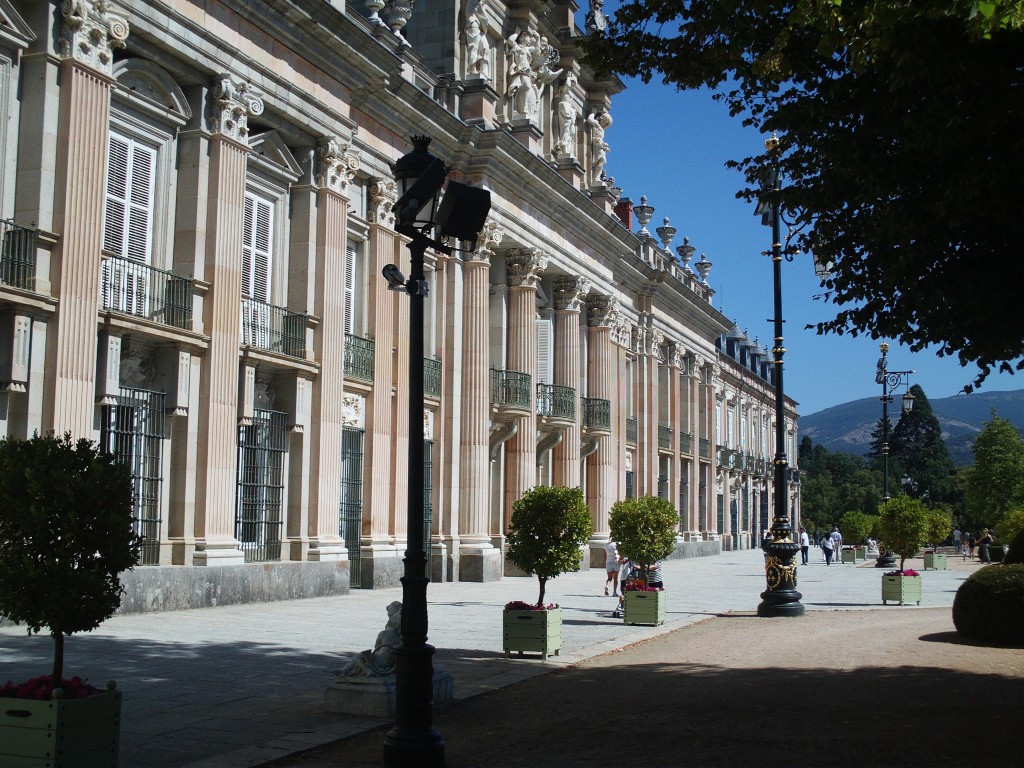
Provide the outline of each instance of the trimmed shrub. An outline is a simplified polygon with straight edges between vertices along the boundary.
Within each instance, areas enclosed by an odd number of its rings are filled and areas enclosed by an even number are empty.
[[[609,518],[610,536],[617,543],[619,552],[640,568],[646,583],[649,566],[673,554],[679,522],[678,513],[669,501],[654,496],[645,496],[640,498],[620,500],[612,506]]]
[[[984,567],[970,576],[959,588],[955,597],[952,612],[954,624],[957,630],[966,636],[983,641],[1010,644],[1024,647],[1024,565],[1014,564],[1003,564]]]
[[[1013,538],[1008,552],[1003,560],[1004,564],[1019,564],[1024,563],[1024,530],[1022,530]]]

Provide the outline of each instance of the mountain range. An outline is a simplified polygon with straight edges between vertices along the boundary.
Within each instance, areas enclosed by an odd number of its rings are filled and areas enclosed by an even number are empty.
[[[1001,418],[1011,421],[1024,438],[1024,389],[1010,391],[979,392],[938,399],[928,399],[933,411],[940,424],[942,435],[954,464],[961,466],[973,463],[972,445],[975,437],[991,417],[993,408]],[[880,399],[876,397],[856,400],[801,417],[798,423],[800,440],[807,435],[815,445],[821,445],[831,451],[840,451],[864,456],[869,452],[872,432],[882,417]],[[899,420],[901,404],[898,396],[888,409],[893,427]]]

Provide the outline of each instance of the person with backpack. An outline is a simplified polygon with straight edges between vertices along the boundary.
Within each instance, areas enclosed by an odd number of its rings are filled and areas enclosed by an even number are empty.
[[[830,565],[834,554],[834,541],[831,536],[825,535],[821,541],[821,545],[826,565]]]

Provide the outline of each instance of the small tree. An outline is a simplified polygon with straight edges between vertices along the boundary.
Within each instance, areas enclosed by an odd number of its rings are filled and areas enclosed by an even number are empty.
[[[47,626],[55,642],[52,678],[54,686],[61,685],[65,635],[94,629],[119,607],[123,590],[118,575],[138,562],[141,541],[133,529],[133,495],[130,471],[86,438],[73,443],[69,432],[59,439],[52,434],[27,440],[8,438],[0,440],[0,614],[27,626],[30,635]]]
[[[589,538],[592,531],[590,514],[579,488],[539,486],[528,491],[514,503],[507,543],[507,558],[526,573],[538,576],[539,584],[538,606],[544,605],[546,581],[579,566],[580,548]]]
[[[615,503],[612,507],[609,520],[611,537],[617,544],[619,553],[639,566],[646,583],[649,566],[669,556],[674,551],[676,532],[679,522],[678,513],[671,503],[658,497],[647,496],[635,499],[626,499]]]
[[[901,558],[899,570],[903,572],[906,558],[915,556],[926,541],[929,528],[929,511],[922,501],[904,496],[897,496],[883,503],[880,512],[879,526],[882,540],[888,550],[899,553]]]
[[[997,538],[1002,542],[1013,542],[1019,533],[1024,530],[1024,505],[1010,509],[1004,514],[1003,519],[996,525]]]
[[[927,541],[937,548],[949,535],[952,530],[951,515],[946,509],[928,509],[928,520]]]
[[[869,535],[873,521],[871,517],[859,511],[849,511],[845,513],[840,521],[839,527],[844,540],[853,543],[861,542]]]

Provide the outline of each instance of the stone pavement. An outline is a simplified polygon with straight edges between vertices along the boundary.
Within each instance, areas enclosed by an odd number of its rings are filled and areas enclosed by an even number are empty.
[[[124,693],[121,756],[122,768],[245,768],[379,726],[382,721],[325,713],[324,690],[347,655],[371,647],[386,620],[385,605],[401,597],[401,588],[375,590],[355,590],[344,596],[113,617],[93,632],[74,635],[66,641],[65,673],[82,675],[99,684],[114,678]],[[663,565],[668,603],[666,624],[661,627],[625,626],[611,615],[617,599],[603,596],[603,570],[565,574],[548,582],[546,599],[563,607],[563,646],[561,654],[542,662],[537,658],[503,657],[501,606],[511,600],[536,600],[537,580],[511,577],[491,584],[449,583],[429,585],[429,640],[438,650],[434,662],[454,675],[456,700],[501,687],[722,613],[755,612],[765,585],[762,552],[745,550],[709,557],[668,561]],[[881,604],[881,571],[868,564],[823,566],[818,549],[811,547],[811,564],[799,568],[798,580],[806,610],[906,610]],[[19,680],[50,671],[53,643],[47,635],[27,637],[21,629],[0,627],[0,681]],[[952,570],[923,572],[923,607],[950,607],[958,585],[979,565],[950,557]],[[906,565],[922,570],[919,559]]]

